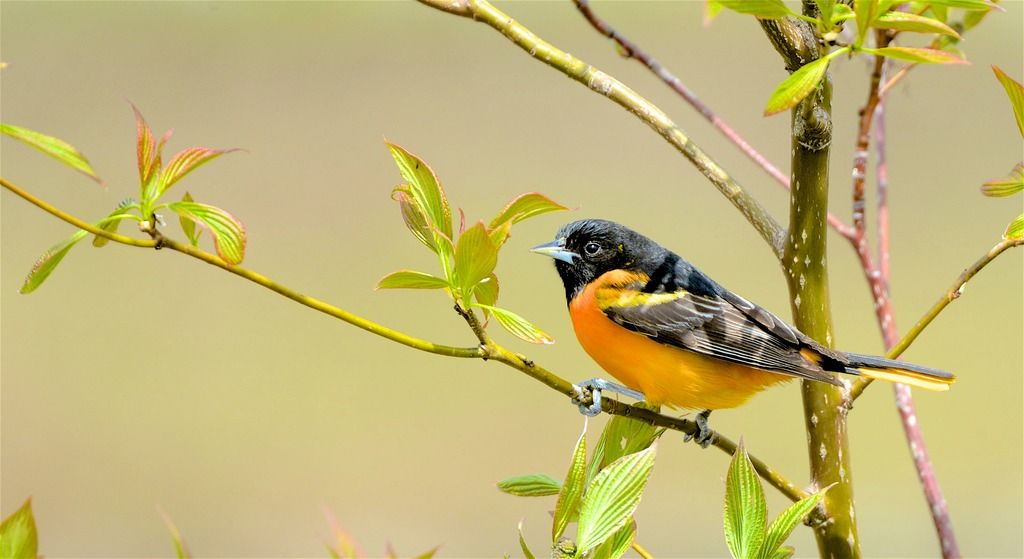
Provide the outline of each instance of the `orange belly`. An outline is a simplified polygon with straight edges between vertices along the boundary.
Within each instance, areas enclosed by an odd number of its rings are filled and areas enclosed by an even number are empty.
[[[624,272],[610,272],[590,283],[570,304],[570,313],[576,335],[583,348],[603,369],[630,388],[643,392],[649,403],[687,409],[719,409],[739,406],[753,395],[771,385],[788,380],[788,376],[752,368],[666,345],[622,327],[610,320],[598,306],[596,295],[599,289],[622,279],[608,276]]]

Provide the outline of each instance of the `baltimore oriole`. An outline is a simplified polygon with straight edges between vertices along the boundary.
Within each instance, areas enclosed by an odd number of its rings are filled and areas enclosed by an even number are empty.
[[[581,220],[561,227],[554,241],[532,248],[534,252],[552,257],[563,284],[575,333],[584,350],[605,370],[628,387],[641,392],[649,403],[704,411],[697,415],[702,435],[709,437],[706,420],[710,410],[740,406],[756,393],[772,385],[797,378],[843,386],[833,373],[860,375],[939,391],[948,390],[955,377],[944,371],[873,356],[842,352],[827,348],[768,311],[725,289],[683,258],[625,226],[606,220]]]

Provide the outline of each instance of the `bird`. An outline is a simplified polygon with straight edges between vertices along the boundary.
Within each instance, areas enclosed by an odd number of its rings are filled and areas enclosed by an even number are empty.
[[[752,396],[769,387],[797,378],[844,387],[836,373],[886,380],[937,391],[947,391],[956,378],[949,372],[881,357],[838,351],[824,346],[774,314],[720,285],[685,259],[643,235],[611,220],[585,219],[562,226],[553,241],[533,247],[532,251],[552,258],[562,282],[573,329],[583,349],[601,367],[649,404],[697,411],[697,442],[706,447],[713,435],[706,422],[712,410],[742,406]],[[610,383],[596,379],[586,385],[607,389]]]

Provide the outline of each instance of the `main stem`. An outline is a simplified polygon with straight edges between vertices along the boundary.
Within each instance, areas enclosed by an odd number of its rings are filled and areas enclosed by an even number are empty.
[[[829,167],[828,162],[831,139],[831,81],[827,75],[818,90],[794,108],[792,116],[792,162],[790,224],[783,260],[795,324],[801,331],[830,347],[833,341],[828,287],[826,247]],[[842,389],[825,383],[806,381],[801,384],[812,479],[816,488],[836,484],[827,494],[822,504],[825,521],[816,524],[815,533],[821,557],[847,558],[860,556],[858,534],[855,520],[851,469],[849,458],[845,398]]]

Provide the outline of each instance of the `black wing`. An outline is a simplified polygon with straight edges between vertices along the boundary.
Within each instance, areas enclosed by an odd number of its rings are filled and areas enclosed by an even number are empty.
[[[622,326],[660,342],[720,359],[761,369],[834,384],[841,384],[819,365],[805,358],[800,352],[803,347],[818,348],[804,342],[807,337],[771,313],[720,287],[700,272],[679,259],[671,276],[655,274],[646,285],[637,284],[622,286],[617,297],[607,299],[602,309],[609,318]]]

